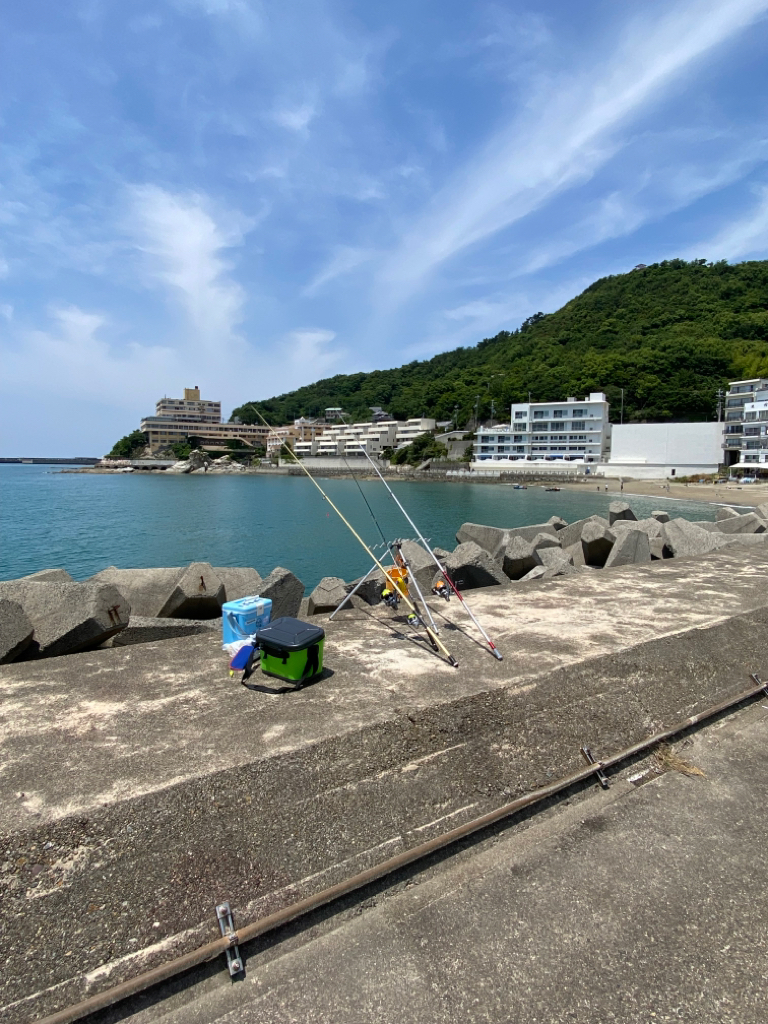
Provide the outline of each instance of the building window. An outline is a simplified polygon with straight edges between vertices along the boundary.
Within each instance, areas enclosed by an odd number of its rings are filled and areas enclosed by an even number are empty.
[[[572,417],[584,417],[588,415],[588,410],[584,409],[574,409],[572,413]]]
[[[586,429],[586,425],[585,421],[580,421],[574,420],[571,425],[571,430],[578,431]]]
[[[547,410],[537,410],[533,412],[533,418],[538,420],[542,419],[546,416],[548,417],[549,414]]]
[[[555,423],[553,422],[550,427],[550,430],[554,432],[565,431],[566,429],[566,423]]]
[[[552,414],[554,419],[555,418],[562,418],[566,415],[565,410],[554,410]]]
[[[514,414],[514,420],[523,420],[527,418],[527,413],[524,411],[516,411]]]

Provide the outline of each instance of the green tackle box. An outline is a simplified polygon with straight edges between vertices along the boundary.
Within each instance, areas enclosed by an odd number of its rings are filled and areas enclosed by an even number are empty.
[[[302,684],[320,675],[323,670],[323,654],[325,633],[322,628],[290,617],[280,617],[259,630],[254,638],[261,649],[261,665],[263,673],[295,684]]]

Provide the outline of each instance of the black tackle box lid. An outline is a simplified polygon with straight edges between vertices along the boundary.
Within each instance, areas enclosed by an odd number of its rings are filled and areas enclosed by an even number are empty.
[[[320,641],[326,636],[322,628],[291,617],[281,617],[271,622],[256,633],[256,642],[265,645],[290,651],[298,651],[303,650]]]

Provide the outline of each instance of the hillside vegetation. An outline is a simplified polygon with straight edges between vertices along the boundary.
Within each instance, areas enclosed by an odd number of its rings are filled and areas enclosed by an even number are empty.
[[[550,401],[604,390],[613,406],[612,420],[617,421],[620,391],[624,387],[624,421],[705,420],[715,416],[717,390],[731,380],[768,374],[768,260],[739,263],[671,260],[598,280],[556,312],[531,316],[517,331],[505,331],[472,347],[463,347],[391,370],[339,375],[257,404],[273,423],[286,423],[301,415],[321,415],[327,406],[342,406],[353,418],[368,419],[368,406],[380,405],[398,420],[421,415],[451,420],[456,406],[459,427],[471,420],[478,395],[480,419],[487,418],[494,399],[497,418],[506,418],[509,403],[528,399]],[[246,423],[258,420],[249,402],[232,412]]]

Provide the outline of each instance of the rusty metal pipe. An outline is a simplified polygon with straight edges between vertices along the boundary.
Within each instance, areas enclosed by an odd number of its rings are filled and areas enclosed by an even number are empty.
[[[419,845],[392,857],[335,885],[242,927],[230,936],[213,941],[175,959],[39,1020],[36,1024],[68,1024],[103,1009],[213,959],[231,946],[243,944],[359,889],[523,810],[657,745],[694,726],[761,694],[768,696],[768,683],[763,683],[756,674],[751,674],[757,685],[740,693],[612,755],[543,787],[530,792],[498,808]]]

